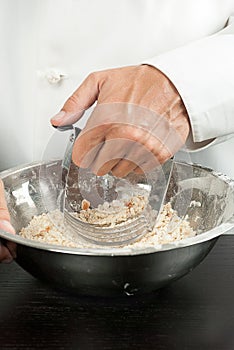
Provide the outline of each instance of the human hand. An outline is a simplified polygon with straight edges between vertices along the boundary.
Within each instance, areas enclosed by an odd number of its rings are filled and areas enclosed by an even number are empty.
[[[97,105],[87,123],[77,139],[73,149],[73,162],[83,168],[89,168],[98,175],[103,175],[111,171],[116,176],[123,177],[132,171],[139,173],[152,169],[155,165],[163,163],[178,151],[185,142],[188,135],[190,126],[186,109],[179,94],[174,86],[168,78],[156,68],[146,65],[139,65],[102,71],[90,74],[64,105],[62,109],[51,121],[53,125],[60,126],[74,123],[83,116],[84,111],[97,101]]]
[[[0,230],[2,230],[11,233],[15,233],[14,229],[10,223],[10,216],[8,211],[6,202],[4,194],[4,188],[2,180],[0,178]],[[7,247],[0,242],[0,262],[11,262],[13,258],[12,255]]]

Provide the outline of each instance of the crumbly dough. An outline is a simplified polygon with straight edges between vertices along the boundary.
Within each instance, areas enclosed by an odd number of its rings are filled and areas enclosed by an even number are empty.
[[[68,230],[64,223],[63,213],[57,210],[37,216],[34,216],[28,226],[22,229],[19,234],[23,237],[31,240],[35,240],[46,243],[68,247],[86,248],[97,248],[97,246],[87,242],[81,241],[79,237]],[[149,232],[137,241],[123,247],[127,247],[136,250],[157,247],[163,244],[179,241],[185,238],[196,236],[196,232],[191,227],[186,216],[182,220],[172,208],[170,203],[167,203],[164,207],[152,231]],[[131,219],[134,215],[138,215],[145,207],[145,201],[142,202],[140,197],[136,197],[129,201],[127,206],[125,202],[124,212],[113,211],[109,204],[104,204],[98,209],[99,213],[97,216],[97,210],[88,208],[83,210],[82,214],[80,214],[84,221],[89,222],[96,222],[96,220],[100,220],[101,224],[105,225],[110,218],[115,216],[119,219],[114,219],[115,225],[119,225],[120,217],[122,221],[124,216]],[[119,203],[114,203],[114,206],[119,207]],[[103,216],[99,216],[101,212],[103,212]]]
[[[131,197],[131,198],[120,201],[121,200],[113,200],[111,203],[105,202],[101,204],[96,208],[90,209],[90,203],[85,199],[83,200],[81,205],[82,209],[79,213],[72,214],[77,218],[84,222],[100,227],[114,227],[119,224],[135,218],[142,213],[146,206],[148,201],[146,196],[141,195],[136,195]]]

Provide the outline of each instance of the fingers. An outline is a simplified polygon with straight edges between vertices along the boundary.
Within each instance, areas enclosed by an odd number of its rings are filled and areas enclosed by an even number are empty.
[[[73,162],[80,167],[84,168],[88,168],[93,162],[100,149],[105,141],[106,130],[106,126],[104,125],[100,125],[100,126],[93,128],[89,130],[84,129],[80,134],[75,143],[73,148],[72,157]]]
[[[7,209],[7,206],[5,198],[4,187],[2,180],[0,178],[0,218],[1,222],[2,220],[6,221],[10,221],[10,217],[9,213]]]
[[[50,119],[53,126],[60,126],[72,124],[79,120],[83,114],[86,109],[93,105],[93,103],[97,100],[99,92],[99,80],[98,82],[99,73],[91,73],[83,82],[79,87],[68,99],[65,103],[60,112]]]
[[[126,140],[121,139],[117,138],[119,139],[113,139],[107,140],[104,142],[95,159],[91,165],[91,171],[97,174],[98,175],[103,175],[105,170],[105,173],[109,172],[118,162],[119,160],[124,158],[126,153],[128,152],[129,144],[130,143]]]
[[[161,164],[160,160],[159,153],[154,150],[150,151],[146,146],[135,142],[129,153],[126,156],[128,160],[121,160],[112,170],[113,175],[120,177],[127,176],[132,171],[138,174],[145,174],[151,171],[157,167]],[[155,146],[158,145],[158,150],[160,147],[160,143],[154,137]]]
[[[0,262],[3,263],[10,263],[13,259],[12,255],[11,254],[7,248],[8,247],[5,247],[0,241]]]
[[[149,171],[163,163],[172,156],[176,142],[174,133],[167,132],[159,133],[164,137],[157,138],[148,131],[133,125],[127,125],[119,123],[113,124],[104,124],[86,131],[86,129],[76,141],[73,151],[73,159],[74,163],[83,168],[88,168],[97,175],[101,176],[111,171],[115,176],[120,177],[127,176],[133,170],[140,173]]]
[[[104,105],[104,109],[99,107],[94,110],[90,119],[93,119],[93,122],[88,121],[86,126],[81,133],[74,144],[72,158],[75,164],[85,168],[90,167],[95,173],[105,165],[106,171],[110,165],[109,161],[113,161],[113,159],[122,159],[125,155],[139,138],[143,143],[145,137],[149,134],[139,127],[121,122],[119,122],[121,115],[117,114],[115,107],[109,111]]]
[[[2,180],[0,178],[0,230],[3,230],[11,233],[15,233],[15,231],[11,224],[10,223],[10,216],[8,211],[4,193],[4,188]]]
[[[159,165],[159,163],[155,154],[145,147],[145,145],[135,141],[131,141],[128,148],[125,147],[126,151],[127,155],[126,153],[125,159],[123,159],[116,164],[114,168],[111,170],[114,176],[121,177],[127,176],[130,172],[135,171],[135,169],[140,167],[140,164],[147,162],[151,165],[150,166],[149,169],[142,168],[142,172],[141,173],[151,170],[158,165]],[[144,139],[146,143],[147,142],[147,138],[145,137]]]
[[[117,177],[124,177],[128,175],[130,173],[137,167],[135,163],[126,159],[121,159],[111,170],[112,174]]]
[[[8,211],[4,193],[4,188],[2,180],[0,178],[0,230],[6,231],[10,233],[15,233],[14,229],[10,223],[10,216]],[[9,250],[0,242],[0,262],[11,262],[13,258]]]
[[[99,169],[95,170],[97,169],[92,170],[93,172],[94,173],[99,176],[103,176],[108,173],[112,171],[116,164],[117,164],[122,160],[117,158],[118,159],[115,159],[108,161],[102,165]],[[114,173],[113,175],[115,175]]]
[[[136,174],[140,174],[147,173],[151,171],[157,167],[164,163],[169,159],[171,158],[171,153],[165,150],[165,151],[159,153],[158,157],[155,157],[155,159],[152,157],[147,160],[143,162],[137,167],[133,170]]]
[[[122,138],[106,140],[99,145],[98,153],[97,151],[97,145],[86,155],[81,163],[81,168],[84,163],[86,167],[89,167],[92,172],[99,176],[103,176],[107,173],[112,172],[113,175],[119,177],[125,177],[131,172],[139,166],[141,166],[142,170],[146,172],[153,169],[160,164],[158,158],[158,154],[155,154],[142,144],[136,141]],[[158,151],[161,147],[161,144],[154,137],[154,143]],[[145,143],[150,141],[145,138]]]

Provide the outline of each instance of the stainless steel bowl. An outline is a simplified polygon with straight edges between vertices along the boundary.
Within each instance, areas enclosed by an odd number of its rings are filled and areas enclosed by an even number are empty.
[[[38,242],[25,239],[19,236],[0,231],[0,236],[5,241],[15,242],[16,260],[19,265],[34,276],[50,284],[55,287],[65,289],[78,294],[105,296],[135,295],[153,291],[185,275],[201,262],[212,248],[220,235],[234,227],[234,182],[226,177],[200,166],[176,162],[174,168],[166,199],[171,201],[173,207],[181,214],[186,213],[192,226],[199,234],[195,237],[186,239],[174,244],[168,244],[158,247],[139,250],[132,250],[128,248],[112,248],[82,249],[68,248]],[[0,174],[5,184],[6,195],[12,222],[18,233],[22,227],[27,225],[33,216],[58,207],[61,195],[61,180],[60,176],[61,160],[49,162],[50,176],[44,184],[40,177],[41,163],[30,164],[22,167],[11,169]],[[50,195],[50,203],[45,203],[42,199],[42,191],[44,199],[47,190]]]

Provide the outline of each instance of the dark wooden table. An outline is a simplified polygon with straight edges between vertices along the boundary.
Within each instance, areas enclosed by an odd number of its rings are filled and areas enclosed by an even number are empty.
[[[234,235],[227,235],[220,238],[215,247],[202,263],[191,273],[167,287],[149,295],[141,297],[127,297],[123,299],[102,299],[71,296],[51,289],[29,275],[14,263],[8,265],[0,264],[0,349],[73,349],[84,350],[130,349],[153,350],[190,349],[234,350]]]

